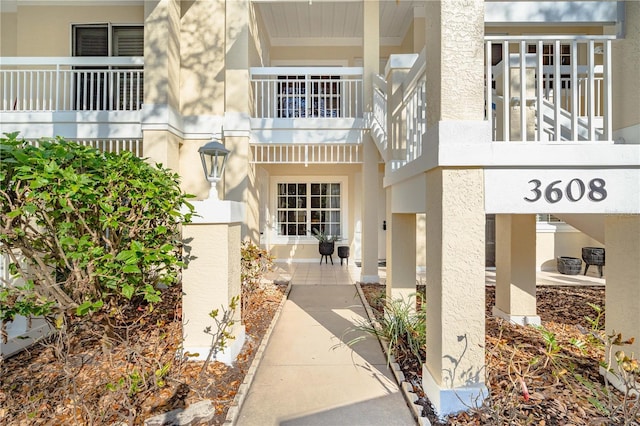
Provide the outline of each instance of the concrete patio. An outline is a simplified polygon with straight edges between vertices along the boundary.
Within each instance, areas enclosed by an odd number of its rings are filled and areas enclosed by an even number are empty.
[[[272,280],[290,281],[293,285],[345,285],[354,284],[360,280],[360,268],[353,264],[347,265],[340,265],[338,261],[333,264],[303,263],[295,263],[276,262],[274,270],[267,275],[267,279]],[[605,285],[606,269],[603,278],[599,277],[596,268],[591,268],[586,275],[564,275],[554,271],[537,271],[537,285],[579,285],[596,286]],[[485,275],[485,285],[495,285],[496,268],[487,268]],[[382,266],[377,269],[381,284],[386,283],[386,267]],[[417,271],[416,276],[417,282],[425,283],[425,271]]]

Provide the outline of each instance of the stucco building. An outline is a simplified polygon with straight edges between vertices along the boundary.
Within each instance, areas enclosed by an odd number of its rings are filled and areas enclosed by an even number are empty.
[[[606,246],[607,308],[607,328],[640,337],[640,7],[639,1],[463,1],[355,0],[333,1],[222,0],[74,1],[3,0],[0,6],[0,132],[20,131],[25,139],[58,135],[110,150],[129,150],[180,172],[184,190],[206,198],[209,189],[199,167],[198,148],[215,136],[231,151],[220,193],[224,198],[246,204],[242,234],[270,250],[280,261],[319,261],[313,229],[340,236],[362,268],[361,281],[377,282],[378,260],[387,260],[389,292],[400,293],[414,288],[416,268],[425,268],[429,306],[424,388],[439,412],[456,411],[461,398],[471,402],[484,388],[484,268],[496,266],[497,281],[495,314],[522,324],[536,323],[535,270],[554,268],[556,256],[580,256],[581,246]]]

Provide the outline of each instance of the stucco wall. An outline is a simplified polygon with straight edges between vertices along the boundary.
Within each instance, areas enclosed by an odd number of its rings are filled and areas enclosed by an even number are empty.
[[[267,33],[260,15],[257,14],[255,3],[250,3],[250,33],[249,62],[252,67],[266,66],[269,62],[270,52],[270,45],[268,40]]]
[[[8,12],[4,13],[0,13],[0,56],[17,56],[17,42],[16,38],[17,28],[17,13],[11,13]]]
[[[180,85],[181,111],[183,115],[224,115],[225,51],[225,27],[224,23],[225,9],[224,1],[218,0],[209,0],[190,3],[183,5],[181,21],[181,41],[180,46],[181,64]]]
[[[636,131],[627,131],[624,135],[626,143],[640,144],[640,87],[638,74],[640,67],[640,1],[626,1],[625,5],[626,9],[626,39],[612,42],[613,82],[613,130],[633,127]]]
[[[276,64],[280,61],[284,61],[290,63],[294,63],[297,61],[304,64],[315,61],[319,64],[323,64],[327,61],[347,61],[347,66],[354,66],[355,58],[362,58],[362,48],[358,46],[295,46],[291,47],[279,46],[272,46],[270,53],[270,60],[272,64]]]
[[[556,257],[561,256],[565,256],[581,258],[581,248],[590,246],[603,247],[602,244],[594,240],[585,234],[575,230],[568,230],[557,232],[550,231],[548,232],[537,232],[536,245],[536,269],[544,271],[556,271]],[[562,224],[558,226],[565,229],[567,225]]]
[[[70,56],[72,52],[71,33],[71,24],[101,23],[124,24],[131,23],[142,24],[144,20],[144,8],[140,6],[50,6],[18,6],[16,26],[17,44],[16,55],[21,56]]]
[[[197,199],[204,199],[208,197],[208,193],[211,185],[205,180],[198,149],[209,141],[207,140],[184,140],[180,146],[179,159],[179,173],[181,177],[181,189],[187,193],[196,195]],[[221,195],[222,193],[220,186],[218,189]]]
[[[485,27],[485,35],[513,35],[558,34],[574,34],[595,35],[599,35],[603,34],[603,28],[600,26],[554,26],[551,28],[548,26],[497,26],[489,25]]]

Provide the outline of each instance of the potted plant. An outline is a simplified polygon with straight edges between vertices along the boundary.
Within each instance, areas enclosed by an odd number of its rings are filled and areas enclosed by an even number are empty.
[[[321,230],[317,228],[312,228],[312,233],[315,238],[319,241],[319,252],[321,255],[321,263],[324,256],[326,264],[326,257],[329,256],[333,265],[332,255],[335,249],[335,242],[339,240],[339,237],[334,235],[326,234]]]

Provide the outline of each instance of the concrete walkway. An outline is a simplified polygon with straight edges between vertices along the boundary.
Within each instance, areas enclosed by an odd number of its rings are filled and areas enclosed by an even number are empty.
[[[237,420],[238,426],[299,425],[331,425],[416,425],[415,421],[387,365],[385,356],[377,340],[363,333],[349,330],[367,317],[351,276],[353,269],[343,266],[298,264],[290,269],[292,289],[274,329]],[[363,335],[364,341],[348,346],[346,342]]]
[[[415,421],[386,363],[386,358],[376,338],[350,330],[367,316],[354,284],[360,277],[360,267],[343,265],[320,264],[315,263],[279,263],[267,279],[291,281],[292,289],[275,327],[237,419],[238,426],[302,425],[306,426],[375,425],[416,425]],[[604,285],[605,279],[594,276],[591,272],[587,275],[566,276],[553,272],[539,272],[537,278],[538,285]],[[495,271],[486,270],[486,285],[495,285]],[[365,340],[349,347],[346,342],[363,335]],[[386,281],[386,268],[380,267],[381,284]],[[424,274],[417,274],[417,280],[424,282]]]

